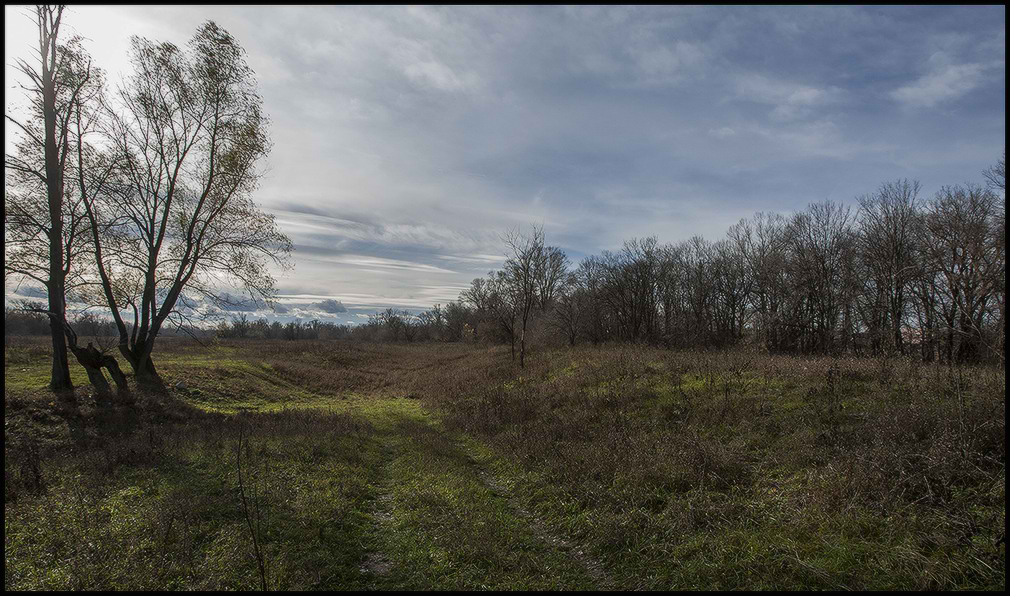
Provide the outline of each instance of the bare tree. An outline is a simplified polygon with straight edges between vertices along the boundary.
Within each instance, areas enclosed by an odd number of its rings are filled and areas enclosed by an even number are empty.
[[[161,384],[151,356],[158,334],[174,314],[179,324],[187,299],[183,291],[217,305],[226,299],[222,284],[240,285],[255,299],[271,299],[275,287],[267,264],[286,265],[291,243],[277,228],[273,218],[259,210],[250,197],[260,177],[255,165],[268,151],[265,119],[252,70],[245,63],[244,52],[233,37],[211,21],[199,28],[186,49],[133,37],[131,54],[134,72],[118,93],[119,104],[108,107],[108,141],[122,159],[121,182],[96,199],[95,220],[105,233],[94,237],[98,291],[94,297],[109,307],[119,333],[119,349],[130,364],[139,382]],[[128,323],[123,311],[132,312],[132,323]]]
[[[537,301],[540,309],[545,310],[549,308],[553,301],[558,288],[565,280],[570,262],[566,254],[558,247],[548,246],[544,250],[541,261],[537,269],[536,282]]]
[[[806,211],[796,214],[790,223],[788,235],[791,252],[790,267],[794,285],[793,317],[800,323],[798,330],[806,351],[826,352],[844,348],[851,330],[852,314],[854,242],[850,209],[837,203],[827,201],[811,204]]]
[[[625,336],[634,341],[653,341],[657,334],[658,283],[660,251],[657,238],[654,236],[642,239],[635,238],[625,242],[622,252],[622,275],[624,284],[627,289],[625,308]]]
[[[99,400],[111,397],[110,386],[101,369],[106,369],[116,384],[119,397],[128,394],[128,383],[115,358],[108,354],[108,346],[80,345],[77,334],[67,316],[66,297],[78,294],[88,282],[88,272],[93,269],[92,247],[89,241],[93,218],[89,221],[92,205],[91,189],[100,188],[109,180],[115,162],[88,144],[86,137],[94,132],[96,110],[103,90],[102,70],[92,67],[90,59],[80,46],[79,39],[75,38],[56,47],[60,55],[58,81],[61,85],[57,94],[60,166],[62,193],[62,229],[63,279],[62,312],[55,311],[51,306],[45,310],[52,321],[59,322],[65,344],[85,370]],[[40,187],[48,185],[43,148],[31,136],[20,139],[15,156],[7,156],[8,199],[5,211],[6,229],[5,269],[9,273],[17,273],[42,282],[51,260],[44,245],[51,242],[52,219],[42,198],[48,194]],[[36,104],[35,119],[27,122],[27,129],[42,120],[41,111]]]
[[[520,295],[505,271],[498,270],[489,274],[488,279],[488,301],[489,311],[502,336],[510,343],[511,360],[515,360],[516,325],[521,303]]]
[[[683,269],[684,299],[685,308],[684,319],[684,336],[689,345],[707,345],[711,343],[713,327],[713,313],[716,298],[714,281],[713,252],[711,243],[699,236],[694,236],[680,246]]]
[[[970,185],[944,188],[926,210],[919,207],[919,183],[902,180],[882,184],[874,193],[860,198],[856,218],[849,207],[826,200],[788,218],[762,212],[731,227],[725,240],[713,243],[697,236],[676,245],[659,245],[655,238],[633,239],[624,244],[623,250],[585,258],[551,295],[545,289],[545,273],[555,249],[545,246],[540,228],[529,237],[512,230],[505,241],[510,249],[505,269],[474,281],[459,299],[472,306],[475,321],[496,321],[504,339],[512,344],[513,360],[518,333],[521,366],[532,307],[552,304],[548,325],[572,346],[581,335],[596,343],[610,339],[663,343],[671,347],[727,346],[741,341],[752,332],[768,351],[836,353],[860,349],[871,340],[875,349],[905,353],[911,342],[919,342],[924,360],[935,358],[939,331],[947,330],[946,360],[978,360],[982,348],[1003,359],[1005,336],[1005,213],[997,191],[1004,189],[1002,161],[985,171],[989,188]]]
[[[515,311],[521,322],[520,345],[520,366],[524,368],[526,343],[526,334],[530,315],[538,299],[537,288],[537,274],[542,269],[545,258],[544,232],[542,227],[533,226],[532,233],[523,236],[517,228],[508,232],[504,238],[505,243],[510,253],[504,267],[505,278],[516,303]]]
[[[15,68],[27,78],[27,84],[21,87],[28,93],[31,115],[26,121],[20,121],[8,114],[4,116],[19,130],[16,153],[5,155],[5,276],[11,273],[36,280],[47,288],[53,360],[50,388],[55,391],[72,391],[65,334],[66,316],[66,281],[79,248],[79,222],[76,205],[65,202],[65,173],[72,148],[70,125],[74,106],[91,79],[91,67],[76,38],[65,44],[58,41],[64,6],[38,5],[33,15],[38,32],[38,63],[20,59],[15,60]]]
[[[932,268],[942,280],[940,298],[942,317],[947,333],[945,354],[948,361],[964,362],[978,358],[981,346],[986,345],[984,330],[996,298],[1005,286],[1005,253],[995,237],[1000,231],[997,197],[989,190],[977,185],[968,184],[963,186],[944,187],[930,203],[925,218],[927,236],[924,248]]]
[[[658,320],[659,280],[661,251],[655,236],[643,239],[634,239],[625,242],[622,251],[615,253],[605,251],[598,262],[601,266],[602,280],[600,295],[607,311],[613,320],[615,334],[628,341],[654,341],[659,335]]]
[[[474,311],[473,330],[475,336],[479,338],[484,331],[485,322],[490,322],[493,326],[496,321],[493,286],[494,286],[494,274],[492,271],[487,278],[479,277],[472,280],[470,287],[460,292],[459,302],[470,306]]]
[[[413,314],[406,310],[402,310],[400,315],[404,338],[409,343],[411,343],[417,339],[422,326],[423,320],[418,316]]]
[[[594,256],[584,258],[574,273],[580,291],[583,295],[584,307],[583,311],[584,329],[588,338],[592,343],[597,344],[605,340],[609,332],[608,317],[604,300],[605,268],[602,258]]]
[[[789,287],[786,268],[788,253],[786,230],[787,222],[781,215],[761,212],[756,214],[748,224],[743,240],[744,257],[747,262],[753,282],[752,301],[761,338],[766,348],[771,351],[783,350],[784,329],[784,311],[789,293]]]
[[[660,338],[665,345],[670,346],[674,345],[677,328],[677,321],[682,308],[680,297],[681,282],[682,274],[680,256],[677,247],[670,244],[665,244],[659,248],[657,275],[657,307],[660,311],[656,317],[662,319],[662,325],[659,331]]]
[[[863,276],[863,285],[860,302],[866,305],[864,319],[871,330],[871,337],[875,342],[886,334],[890,349],[900,353],[905,351],[903,329],[908,308],[907,297],[917,269],[916,256],[915,229],[918,206],[919,182],[899,181],[882,184],[874,194],[859,197],[859,220],[858,249]]]
[[[445,322],[444,327],[446,339],[452,341],[460,340],[464,338],[467,322],[472,319],[472,314],[468,308],[461,302],[457,300],[448,303],[445,308],[444,317]]]
[[[583,327],[584,312],[586,308],[586,293],[580,286],[578,278],[575,273],[569,273],[564,280],[559,289],[553,311],[552,321],[556,329],[564,335],[570,346],[574,347]]]
[[[994,298],[998,311],[998,318],[996,324],[1000,356],[1005,359],[1005,242],[1006,238],[1005,223],[1005,149],[1004,153],[996,163],[983,172],[989,187],[994,191],[998,190],[1002,203],[998,211],[992,230],[996,261],[990,267],[994,281],[994,286],[996,294]]]
[[[985,170],[982,172],[987,181],[988,186],[993,189],[1005,193],[1005,149],[1003,154],[996,163]]]
[[[444,310],[440,304],[435,304],[434,307],[417,315],[417,321],[420,328],[420,333],[422,340],[426,337],[431,340],[440,341],[444,339],[446,323]]]

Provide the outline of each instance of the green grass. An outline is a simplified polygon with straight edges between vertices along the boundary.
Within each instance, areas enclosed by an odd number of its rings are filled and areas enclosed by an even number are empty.
[[[982,369],[959,375],[920,366],[883,370],[862,361],[799,360],[742,354],[706,355],[614,346],[534,352],[525,371],[511,367],[506,349],[463,346],[385,346],[319,342],[232,342],[205,348],[181,342],[167,345],[156,362],[169,390],[162,394],[139,394],[132,405],[100,406],[89,396],[79,369],[76,400],[59,400],[44,390],[49,372],[44,349],[14,346],[5,350],[5,589],[260,589],[255,543],[259,545],[269,589],[1002,589],[1005,584],[1005,546],[993,546],[1005,527],[1005,377]]]
[[[495,492],[481,477],[482,467],[453,441],[422,416],[404,414],[396,424],[396,434],[403,438],[397,454],[388,467],[390,495],[391,533],[385,546],[395,570],[382,587],[422,587],[434,589],[584,589],[592,587],[591,581],[575,560],[543,540],[529,526],[527,520],[509,505],[506,496]]]
[[[235,421],[216,419],[189,422],[200,430],[179,429],[164,436],[131,441],[129,447],[93,449],[100,457],[83,457],[63,467],[47,466],[45,491],[19,495],[13,506],[9,501],[5,514],[5,583],[12,589],[85,589],[101,587],[120,589],[256,589],[259,585],[248,530],[237,490],[238,429],[248,431],[246,483],[265,519],[261,543],[267,558],[269,586],[279,588],[337,588],[365,584],[359,570],[361,544],[367,541],[370,524],[361,512],[371,495],[381,448],[367,420],[334,414],[266,415]]]

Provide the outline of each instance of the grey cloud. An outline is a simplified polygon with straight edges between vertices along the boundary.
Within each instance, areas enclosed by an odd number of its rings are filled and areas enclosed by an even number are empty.
[[[317,309],[325,313],[332,314],[338,314],[347,312],[347,309],[340,301],[332,299],[328,299],[310,305],[311,308]]]
[[[28,298],[48,298],[48,291],[43,287],[31,285],[23,285],[17,290],[16,295]]]
[[[970,92],[981,83],[985,69],[982,64],[942,64],[912,83],[895,90],[889,95],[895,100],[909,106],[927,108],[935,106],[939,103],[956,99]]]

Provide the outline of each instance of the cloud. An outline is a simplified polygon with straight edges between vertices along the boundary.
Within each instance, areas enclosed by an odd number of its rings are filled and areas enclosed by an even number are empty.
[[[686,78],[694,68],[700,66],[703,62],[705,55],[702,47],[698,44],[681,40],[667,44],[653,42],[642,47],[632,48],[630,52],[637,69],[638,82],[651,85],[674,84]]]
[[[717,129],[710,129],[708,132],[709,135],[720,139],[724,139],[732,136],[736,134],[736,132],[733,128],[727,127],[722,127]]]
[[[973,91],[983,81],[984,65],[976,63],[966,64],[937,64],[932,71],[924,75],[912,83],[901,87],[891,92],[890,97],[896,101],[913,108],[929,108],[941,103],[955,100]],[[935,63],[944,62],[945,58],[930,60]]]
[[[458,74],[448,66],[436,60],[430,59],[429,60],[417,61],[406,66],[405,71],[406,75],[413,81],[429,85],[437,90],[451,92],[468,90],[476,87],[476,76],[465,74]]]
[[[46,289],[40,286],[30,285],[23,285],[14,293],[20,297],[33,298],[48,298],[48,293]]]
[[[227,292],[224,292],[218,295],[219,299],[216,301],[216,307],[223,311],[232,312],[250,312],[255,310],[261,305],[258,301],[242,296],[233,295]],[[187,304],[195,310],[199,309],[201,301],[188,297],[181,301]]]
[[[339,300],[331,299],[327,299],[322,301],[311,304],[310,308],[316,309],[328,314],[338,314],[347,312],[347,308]]]
[[[834,86],[820,87],[773,79],[763,75],[750,73],[740,76],[736,82],[736,95],[738,99],[774,106],[769,116],[775,121],[789,121],[807,117],[813,113],[815,108],[841,102],[844,96],[843,90]]]

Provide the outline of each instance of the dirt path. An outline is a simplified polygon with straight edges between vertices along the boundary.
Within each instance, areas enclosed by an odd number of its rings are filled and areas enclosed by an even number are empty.
[[[603,591],[611,591],[616,589],[615,583],[605,569],[602,563],[587,553],[585,548],[574,544],[554,531],[538,516],[526,509],[517,498],[486,469],[479,468],[479,475],[482,481],[492,492],[496,496],[505,499],[511,509],[527,522],[531,528],[541,540],[564,552],[581,566],[593,581],[597,589]],[[474,460],[475,467],[480,465]]]
[[[368,589],[507,589],[578,590],[611,589],[615,585],[600,563],[525,508],[516,496],[509,493],[489,468],[469,455],[464,441],[446,434],[421,409],[416,400],[388,400],[378,415],[372,415],[382,440],[384,464],[368,511],[374,536],[358,570],[365,576]]]
[[[393,455],[392,451],[387,451],[388,458],[384,463],[384,472],[382,481],[377,486],[378,494],[372,505],[371,517],[374,521],[376,534],[382,536],[389,532],[394,531],[393,524],[392,504],[393,498],[391,485],[392,481],[389,471],[390,463]],[[389,574],[393,568],[393,562],[382,549],[367,553],[360,571],[371,575],[372,579],[367,589],[374,590],[380,589],[379,582]]]

